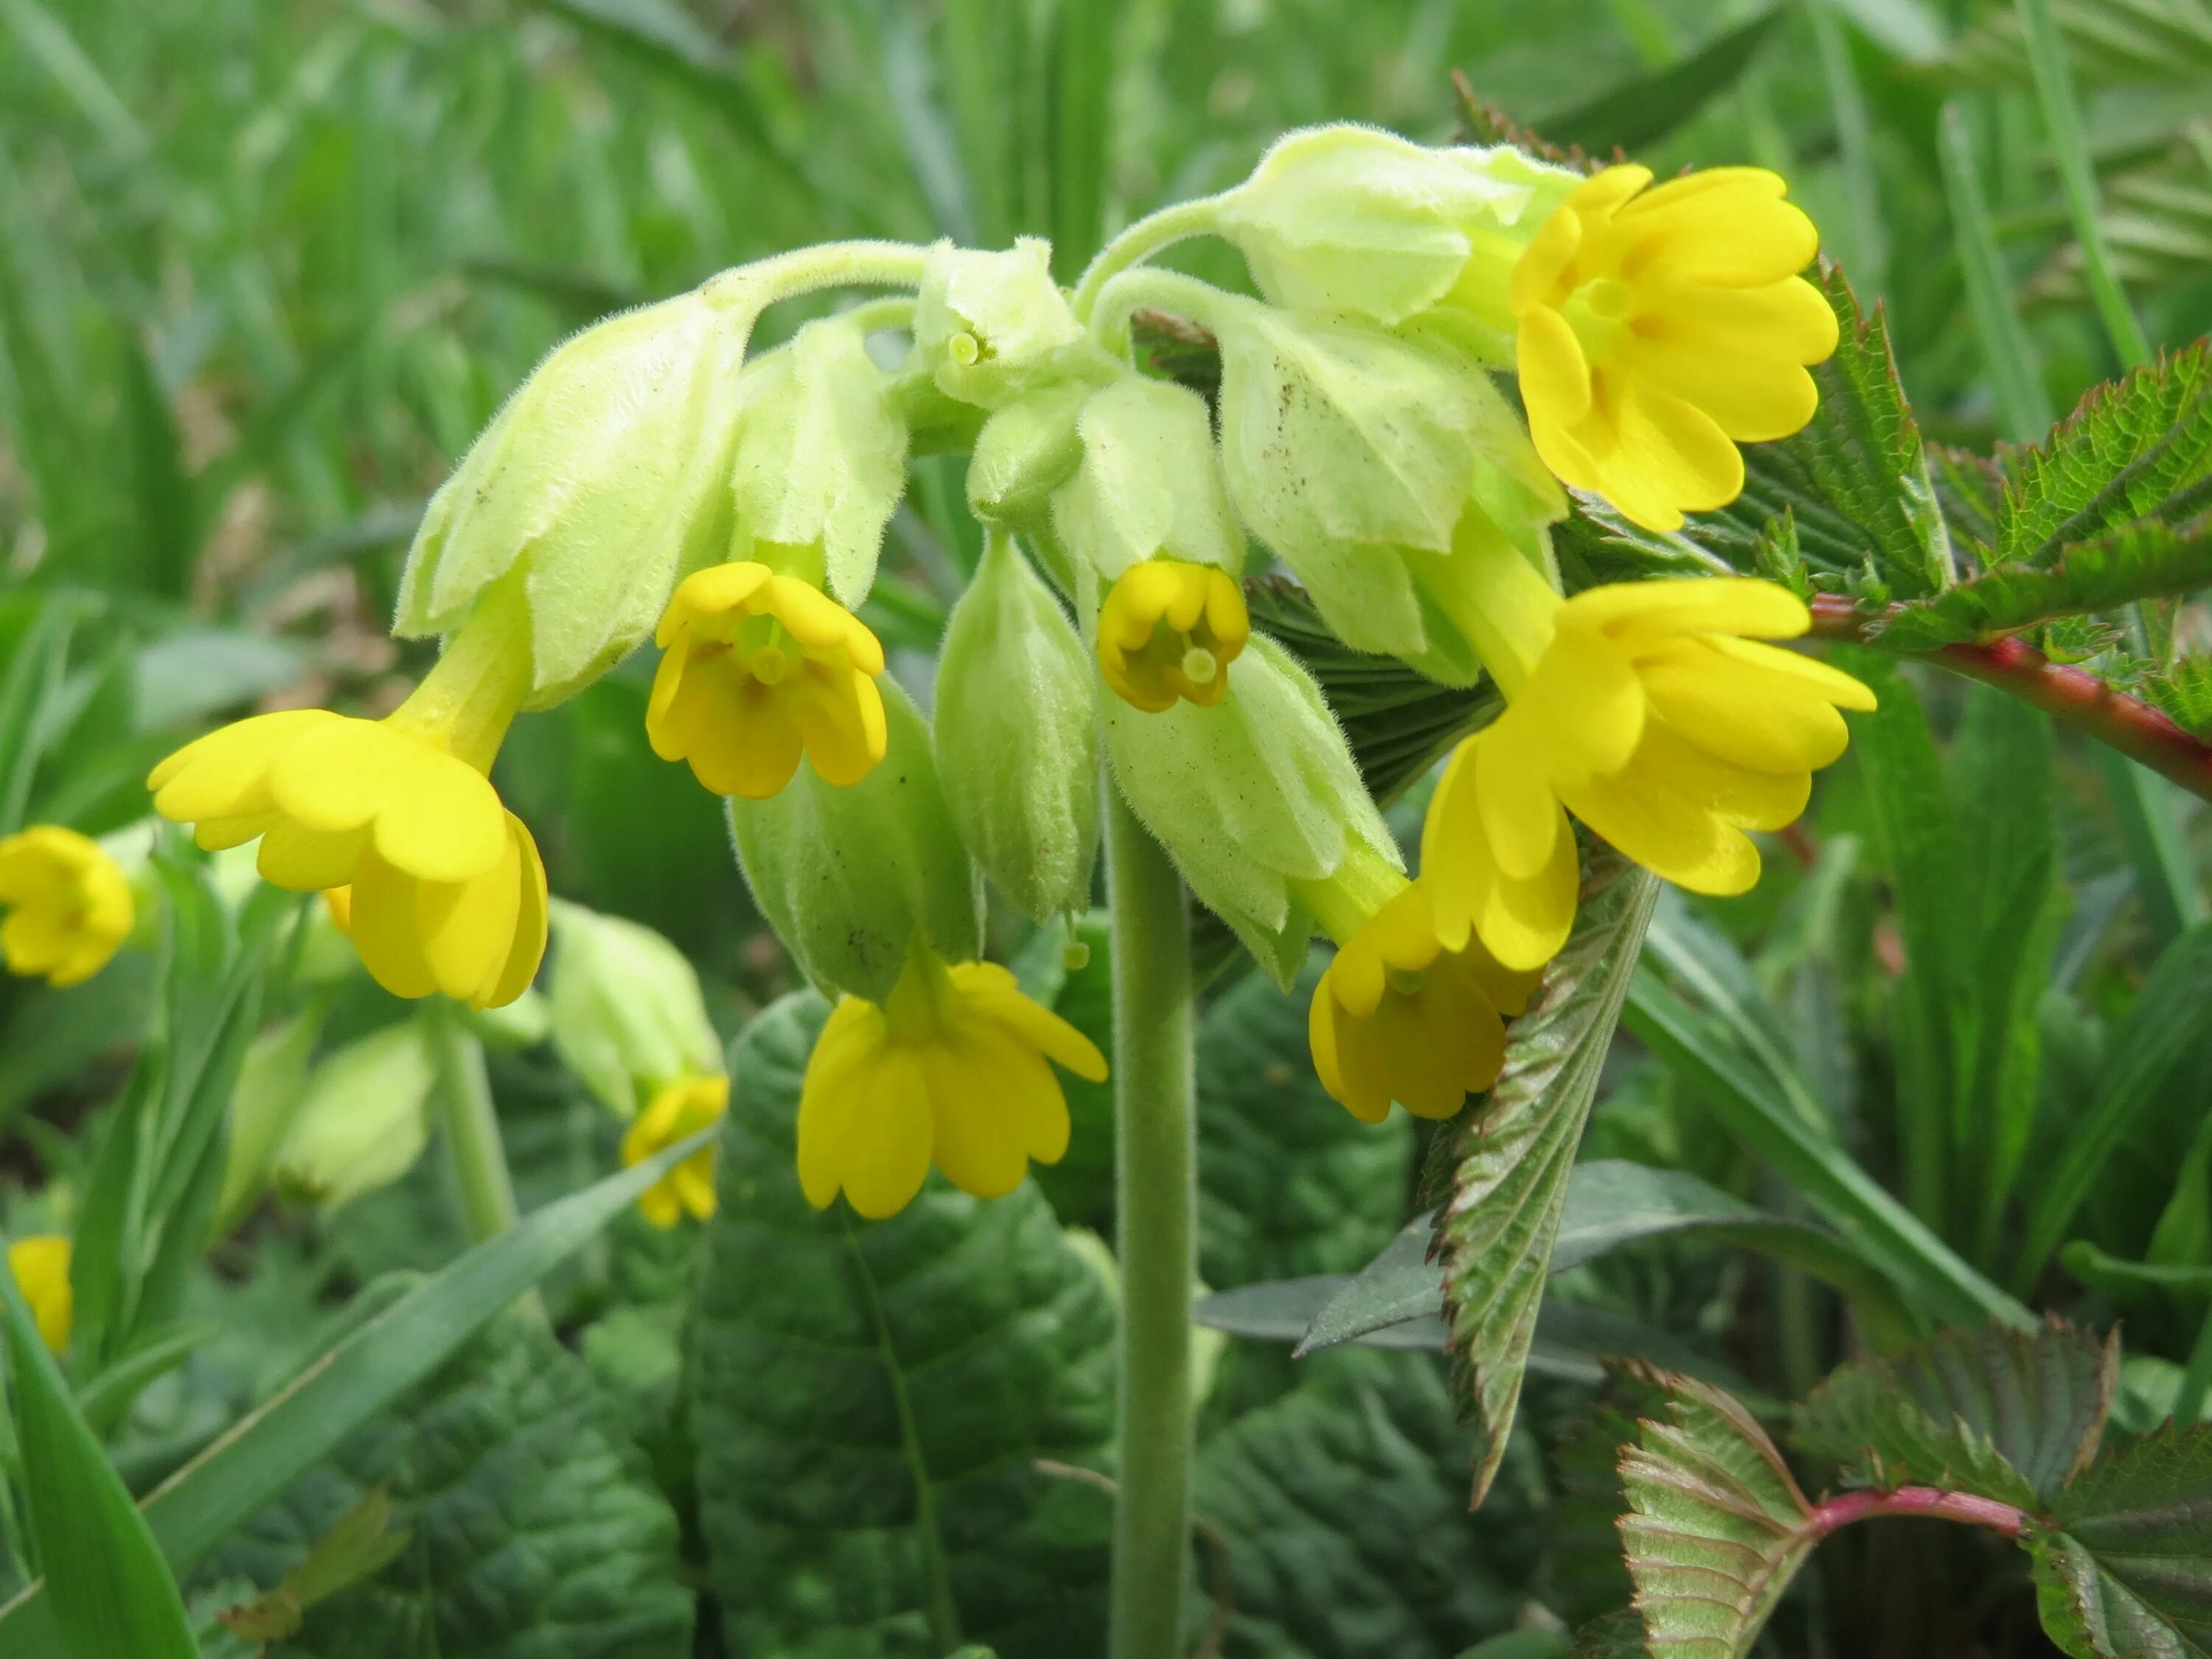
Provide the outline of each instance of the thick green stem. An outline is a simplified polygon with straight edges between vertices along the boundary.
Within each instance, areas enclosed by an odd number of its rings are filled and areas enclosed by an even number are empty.
[[[1193,1438],[1190,1300],[1195,1273],[1195,1155],[1191,986],[1186,911],[1181,882],[1171,863],[1109,781],[1109,888],[1112,920],[1118,1249],[1122,1291],[1119,1382],[1120,1480],[1115,1506],[1109,1636],[1111,1659],[1173,1659],[1179,1652],[1186,1587]]]
[[[520,1216],[499,1130],[480,1041],[466,1027],[457,1007],[440,1002],[428,1011],[447,1153],[460,1192],[464,1218],[471,1242],[477,1243],[510,1230]]]

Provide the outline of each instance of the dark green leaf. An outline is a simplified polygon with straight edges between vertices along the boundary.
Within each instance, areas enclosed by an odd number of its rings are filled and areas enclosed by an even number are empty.
[[[2212,1650],[2212,1431],[2167,1425],[2104,1457],[2066,1487],[2057,1497],[2055,1528],[2029,1534],[2039,1609],[2047,1632],[2075,1659],[2135,1659],[2135,1656],[2198,1656]]]
[[[587,1373],[533,1312],[513,1308],[419,1389],[359,1430],[219,1553],[212,1571],[283,1585],[307,1616],[278,1654],[318,1659],[678,1659],[690,1653],[691,1597],[678,1580],[676,1518]],[[398,1549],[359,1507],[380,1489],[391,1493],[392,1517],[410,1538]]]
[[[1948,1330],[1893,1359],[1849,1364],[1827,1379],[1797,1411],[1794,1439],[1801,1449],[1846,1465],[1862,1465],[1870,1483],[1887,1488],[1910,1483],[1969,1492],[2033,1511],[2050,1505],[2062,1486],[2096,1455],[2117,1384],[2119,1354],[2117,1339],[2102,1343],[2074,1327],[2051,1322],[2030,1333],[1996,1326]]]
[[[1657,892],[1656,880],[1605,848],[1595,851],[1572,934],[1547,970],[1537,998],[1510,1029],[1504,1068],[1485,1110],[1464,1115],[1452,1158],[1450,1191],[1438,1222],[1451,1340],[1475,1409],[1478,1450],[1474,1490],[1479,1503],[1495,1475],[1511,1427],[1572,1164]]]
[[[1012,1659],[1085,1650],[1103,1621],[1109,1500],[1093,1485],[1040,1470],[1039,1462],[1097,1468],[1112,1431],[1113,1310],[1099,1275],[1065,1243],[1048,1206],[1032,1186],[986,1204],[934,1180],[898,1217],[873,1224],[806,1204],[793,1164],[799,1083],[825,1009],[808,994],[778,1002],[753,1022],[732,1054],[732,1092],[719,1161],[720,1210],[708,1230],[694,1342],[694,1412],[709,1584],[721,1598],[732,1652],[848,1651],[935,1659],[964,1633]]]

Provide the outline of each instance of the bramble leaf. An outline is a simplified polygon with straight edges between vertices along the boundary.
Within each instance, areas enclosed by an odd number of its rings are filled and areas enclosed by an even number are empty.
[[[2033,1531],[2023,1540],[2032,1555],[2039,1613],[2051,1638],[2076,1659],[2179,1659],[2212,1652],[2212,1430],[2167,1425],[2105,1457],[2072,1481],[2057,1495],[2055,1529]]]
[[[1796,1411],[1794,1439],[1800,1449],[1848,1464],[1863,1461],[1874,1483],[1887,1489],[1907,1482],[1972,1492],[2034,1512],[2052,1504],[2063,1485],[2096,1455],[2118,1376],[2118,1340],[2101,1341],[2076,1328],[2052,1320],[2030,1333],[1994,1324],[1973,1329],[1950,1329],[1891,1359],[1847,1365],[1832,1376]]]
[[[1686,1659],[1741,1659],[1820,1535],[1812,1511],[1771,1439],[1741,1404],[1711,1386],[1679,1376],[1660,1378],[1668,1394],[1665,1421],[1643,1421],[1636,1444],[1625,1449],[1619,1468],[1629,1509],[1617,1522],[1649,1649]]]
[[[1453,1150],[1449,1192],[1437,1221],[1451,1347],[1464,1373],[1463,1395],[1474,1404],[1478,1447],[1474,1498],[1480,1503],[1494,1479],[1513,1421],[1574,1158],[1657,893],[1656,880],[1601,846],[1594,851],[1573,934],[1549,968],[1535,1001],[1511,1028],[1504,1067],[1485,1109],[1466,1114]]]

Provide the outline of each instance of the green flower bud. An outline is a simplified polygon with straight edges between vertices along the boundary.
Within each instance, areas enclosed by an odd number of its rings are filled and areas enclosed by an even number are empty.
[[[688,958],[663,936],[635,922],[555,899],[550,909],[556,945],[548,996],[552,1039],[564,1062],[592,1094],[621,1118],[630,1119],[665,1085],[687,1077],[722,1073],[722,1045],[708,1016],[699,981]]]
[[[1533,233],[1581,176],[1533,160],[1511,146],[1430,149],[1374,129],[1340,124],[1287,133],[1269,149],[1249,179],[1219,199],[1214,226],[1243,253],[1262,292],[1274,302],[1300,311],[1363,316],[1391,325],[1436,306],[1456,311],[1480,325],[1492,363],[1510,366],[1514,320],[1504,301],[1510,270]]]
[[[410,1169],[428,1143],[429,1105],[437,1074],[424,1021],[420,1016],[400,1020],[337,1049],[316,1066],[274,1159],[273,1174],[277,1191],[294,1201],[331,1211],[398,1179]]]
[[[930,367],[940,388],[951,398],[994,410],[1066,368],[1097,356],[1049,271],[1050,244],[1041,239],[1024,237],[1006,252],[968,251],[941,241],[929,250],[913,324],[916,359]]]
[[[976,574],[951,614],[938,669],[934,723],[938,760],[945,796],[968,847],[988,877],[1021,911],[1039,921],[1087,905],[1099,832],[1098,764],[1094,670],[1080,640],[1052,593],[1024,562],[1009,535],[992,534]]]
[[[736,520],[729,560],[755,561],[826,589],[844,605],[856,610],[872,586],[884,529],[904,489],[908,434],[892,406],[890,379],[868,356],[862,331],[836,318],[802,326],[790,343],[750,364],[740,377],[731,484]]]
[[[309,1063],[324,1024],[321,1007],[312,1007],[256,1036],[241,1062],[230,1101],[226,1170],[213,1232],[218,1237],[235,1226],[258,1198],[267,1180],[269,1167],[303,1099]]]
[[[1244,568],[1245,542],[1224,483],[1206,404],[1194,392],[1167,382],[1125,374],[1084,404],[1078,422],[1082,447],[1080,465],[1053,496],[1053,524],[1061,544],[1109,584],[1132,565],[1158,557],[1213,566],[1237,575]]]
[[[727,811],[740,862],[759,908],[808,977],[818,985],[883,1003],[897,981],[917,931],[942,956],[955,961],[974,960],[981,945],[981,890],[939,782],[927,723],[888,675],[879,681],[889,731],[885,757],[859,782],[841,787],[824,783],[808,760],[781,793],[764,799],[731,799]]]
[[[696,292],[603,321],[558,347],[513,395],[431,501],[412,547],[401,585],[395,632],[408,638],[453,632],[490,586],[522,562],[532,657],[527,707],[550,706],[603,672],[651,633],[678,574],[720,555],[730,536],[730,444],[735,431],[737,373],[754,315],[750,307],[719,304]]]
[[[1165,848],[1196,896],[1225,921],[1281,984],[1289,986],[1303,962],[1313,919],[1296,899],[1291,884],[1322,880],[1334,873],[1354,846],[1364,846],[1396,867],[1400,861],[1389,830],[1364,787],[1345,738],[1316,684],[1278,644],[1255,633],[1240,658],[1225,697],[1211,708],[1184,701],[1161,713],[1144,713],[1115,699],[1103,699],[1107,740],[1117,781],[1134,811]]]
[[[1053,494],[1072,477],[1083,461],[1085,445],[1077,422],[1084,407],[1097,389],[1097,382],[1085,376],[1048,383],[1006,404],[990,416],[981,429],[968,468],[967,486],[970,507],[979,520],[1029,535],[1049,523]]]
[[[1473,648],[1433,596],[1448,574],[1441,568],[1471,518],[1495,529],[1547,574],[1552,569],[1547,525],[1565,514],[1565,494],[1537,455],[1515,410],[1477,364],[1443,343],[1418,341],[1352,322],[1301,317],[1224,295],[1209,298],[1206,319],[1220,338],[1224,374],[1220,406],[1223,459],[1231,495],[1245,522],[1298,574],[1331,629],[1355,649],[1396,656],[1444,683],[1469,684],[1480,666]]]

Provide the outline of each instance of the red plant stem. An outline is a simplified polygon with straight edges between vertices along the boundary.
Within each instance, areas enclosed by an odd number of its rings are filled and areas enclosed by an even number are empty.
[[[2027,1518],[2017,1508],[1994,1499],[1923,1486],[1905,1486],[1889,1492],[1863,1491],[1849,1492],[1815,1506],[1811,1514],[1815,1526],[1825,1534],[1856,1521],[1877,1516],[1925,1516],[1984,1527],[2015,1539],[2021,1534]]]
[[[2212,744],[2194,736],[2151,704],[2113,689],[2085,669],[2057,664],[2014,637],[1984,643],[1948,645],[1929,652],[1899,653],[1991,685],[2086,732],[2201,797],[2212,801]],[[1880,614],[1863,612],[1840,597],[1821,595],[1813,599],[1813,635],[1886,649],[1877,630]]]

